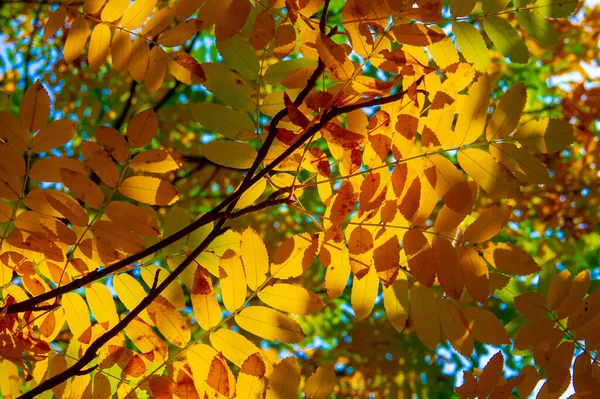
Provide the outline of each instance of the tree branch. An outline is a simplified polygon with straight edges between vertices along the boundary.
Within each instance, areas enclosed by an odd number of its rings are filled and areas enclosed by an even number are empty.
[[[270,146],[276,135],[276,125],[287,113],[287,109],[282,109],[272,120],[267,139],[259,151],[259,156],[247,175],[239,189],[208,212],[187,226],[168,237],[140,252],[104,268],[95,270],[87,275],[55,289],[15,304],[9,305],[7,309],[7,314],[17,313],[32,310],[38,305],[46,301],[57,297],[107,276],[164,248],[211,222],[218,220],[224,221],[222,210],[229,206],[228,211],[232,211],[236,203],[244,192],[259,180],[270,172],[324,126],[329,121],[345,112],[366,107],[385,104],[402,99],[409,91],[412,86],[407,89],[393,95],[343,107],[334,107],[322,115],[320,121],[308,127],[301,137],[270,163],[253,176],[260,163],[259,159],[264,160]],[[319,61],[319,65],[309,80],[304,90],[299,94],[293,104],[300,105],[315,84],[319,76],[324,70],[324,64]],[[414,84],[420,84],[424,78],[419,78]]]
[[[158,278],[158,272],[155,276],[153,286],[146,297],[125,317],[111,329],[103,334],[89,346],[82,357],[70,367],[58,374],[45,380],[39,385],[21,396],[20,399],[28,399],[33,398],[51,389],[75,376],[85,374],[92,371],[94,368],[83,370],[84,367],[96,358],[98,350],[125,328],[161,294],[185,269],[216,237],[224,233],[229,228],[222,228],[225,221],[223,218],[211,232],[186,258],[165,280],[157,286]]]

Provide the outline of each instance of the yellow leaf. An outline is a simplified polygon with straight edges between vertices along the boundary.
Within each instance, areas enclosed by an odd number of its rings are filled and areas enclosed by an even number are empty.
[[[44,29],[44,37],[48,38],[52,36],[64,25],[67,14],[66,8],[64,6],[60,6],[54,10],[51,14],[46,23]],[[84,12],[89,12],[85,10],[85,4],[84,2]],[[90,0],[89,0],[85,2],[90,3]],[[103,2],[103,0],[99,0]]]
[[[360,279],[354,276],[353,281],[351,299],[352,308],[356,316],[359,321],[365,319],[371,312],[376,301],[379,285],[379,280],[375,268],[371,267],[365,275]]]
[[[471,209],[472,205],[471,201],[464,199],[470,197],[470,189],[462,174],[451,161],[439,155],[434,155],[426,158],[424,165],[424,173],[427,179],[437,194],[449,208],[458,213],[462,213]],[[432,163],[432,167],[428,167],[428,163]]]
[[[491,196],[494,198],[514,198],[519,191],[519,185],[515,177],[499,165],[490,154],[478,149],[472,148],[468,149],[460,150],[458,154],[458,160],[460,165],[467,174],[474,179],[477,184]]]
[[[486,72],[488,69],[491,61],[490,54],[484,41],[479,31],[472,25],[468,22],[455,22],[452,25],[458,47],[461,51],[467,62],[472,63],[475,68],[476,69],[481,72]]]
[[[570,145],[574,140],[574,127],[567,121],[547,118],[543,118],[530,121],[517,130],[513,137],[519,141],[522,145],[532,151],[547,154],[556,152]]]
[[[501,351],[499,351],[489,360],[480,376],[478,384],[475,392],[478,398],[485,398],[490,395],[502,377],[502,372],[504,364],[504,358]]]
[[[528,292],[515,297],[514,300],[515,308],[523,315],[533,320],[544,316],[547,312],[546,305],[546,301],[544,297],[540,294],[535,292]]]
[[[84,0],[83,5],[83,10],[85,13],[92,14],[96,14],[102,7],[105,4],[106,0]]]
[[[126,135],[129,143],[133,148],[138,148],[143,147],[149,144],[158,132],[158,121],[154,112],[152,109],[148,109],[137,114],[131,119],[128,126]]]
[[[483,303],[487,299],[490,290],[489,285],[489,275],[488,268],[484,260],[480,256],[476,249],[471,246],[461,246],[459,249],[459,260],[465,282],[465,285],[470,295],[479,302]]]
[[[468,307],[462,310],[468,323],[470,331],[474,338],[485,343],[498,346],[511,343],[504,327],[495,314],[485,309],[478,307]]]
[[[311,235],[304,233],[305,234],[295,235],[283,241],[272,258],[271,271],[271,275],[276,278],[284,280],[286,279],[298,277],[311,266],[316,254],[316,241]]]
[[[175,18],[177,9],[177,5],[171,5],[160,10],[154,13],[153,15],[144,25],[141,32],[143,36],[148,37],[153,37],[159,34],[171,24]]]
[[[134,1],[132,5],[126,10],[120,22],[120,26],[125,29],[132,30],[136,29],[145,21],[152,11],[156,4],[158,0],[147,0],[141,1],[137,0],[139,1]]]
[[[321,366],[308,378],[304,387],[304,392],[307,398],[316,399],[325,399],[329,397],[336,385],[336,379],[334,366],[331,364]]]
[[[251,146],[249,144],[231,141],[213,141],[206,144],[201,147],[202,154],[208,159],[216,164],[230,168],[239,169],[249,169],[252,165],[257,155],[256,150]]]
[[[569,295],[572,282],[571,276],[569,270],[564,270],[555,276],[550,285],[547,296],[548,306],[550,310],[556,310]]]
[[[281,59],[289,55],[295,50],[296,46],[296,32],[293,24],[283,23],[278,26],[275,36],[275,39],[273,51],[273,54],[276,58]]]
[[[518,275],[526,275],[540,271],[540,268],[529,254],[517,247],[506,243],[489,244],[483,253],[486,260],[496,268],[507,273]]]
[[[22,391],[22,387],[24,382],[19,376],[19,370],[15,364],[7,359],[4,359],[0,365],[0,372],[3,376],[0,382],[0,391],[5,399],[14,399],[21,396]]]
[[[413,324],[419,338],[430,349],[434,350],[440,342],[440,326],[438,310],[436,300],[433,292],[429,289],[417,282],[410,288],[410,302],[411,306],[410,313]]]
[[[123,135],[113,128],[108,126],[98,126],[96,133],[96,138],[98,143],[104,147],[115,160],[122,163],[126,163],[129,158],[129,151],[127,144]]]
[[[263,358],[258,347],[245,337],[239,333],[233,331],[226,328],[223,328],[210,335],[210,341],[214,349],[223,354],[225,358],[237,366],[241,368],[249,357],[256,354],[262,360]]]
[[[590,270],[583,270],[574,277],[570,286],[570,291],[567,298],[560,304],[556,310],[557,315],[559,319],[563,319],[569,316],[581,302],[587,293],[590,286]]]
[[[178,20],[183,21],[195,14],[198,9],[203,5],[204,1],[202,0],[182,0],[177,3],[177,12],[176,16]]]
[[[266,304],[279,310],[293,314],[302,315],[315,313],[322,309],[325,305],[318,295],[300,286],[289,284],[280,283],[266,287],[258,292],[258,297]]]
[[[235,317],[236,323],[243,329],[262,338],[274,341],[275,340],[285,343],[300,343],[306,336],[298,323],[284,314],[269,308],[257,306],[250,306],[242,309]]]
[[[131,54],[132,46],[132,41],[130,37],[129,33],[121,30],[117,30],[114,35],[111,44],[110,51],[112,58],[112,63],[115,69],[122,71],[127,70],[129,66],[129,62]],[[146,3],[142,1],[141,3]]]
[[[262,399],[264,396],[264,377],[260,377],[255,375],[249,374],[242,371],[238,376],[236,384],[236,398],[253,399]]]
[[[454,131],[455,131],[456,140],[454,144],[459,147],[467,144],[471,144],[481,136],[487,119],[488,105],[490,97],[490,82],[487,74],[483,74],[469,89],[467,97],[462,102],[462,107],[457,108],[458,117]]]
[[[132,159],[129,165],[135,172],[163,173],[179,169],[183,165],[184,161],[183,157],[176,153],[175,152],[162,149],[151,149],[140,153]]]
[[[19,151],[25,151],[28,149],[30,140],[29,138],[29,134],[23,125],[22,122],[13,115],[5,111],[0,111],[0,122],[3,127],[0,131],[0,138]]]
[[[247,289],[246,288],[246,279],[243,265],[240,257],[231,250],[227,250],[221,259],[219,269],[221,285],[221,294],[223,298],[223,303],[226,309],[233,312],[243,306],[246,300]]]
[[[109,48],[111,41],[111,33],[109,27],[104,24],[98,24],[93,30],[90,39],[88,54],[88,61],[91,69],[96,70],[104,63],[108,54]]]
[[[147,307],[147,313],[160,332],[169,342],[178,347],[183,348],[191,338],[191,333],[184,318],[178,310],[166,299],[160,296],[159,296]]]
[[[120,201],[112,201],[105,209],[105,214],[114,222],[118,224],[123,228],[127,228],[142,236],[148,237],[160,235],[160,231],[156,222],[149,212],[138,206],[128,203]]]
[[[496,160],[504,165],[520,180],[527,183],[538,184],[550,184],[551,180],[549,176],[548,170],[543,163],[526,149],[517,147],[511,143],[495,143],[489,146],[490,152]]]
[[[91,327],[91,321],[89,315],[89,310],[83,298],[79,295],[73,292],[70,292],[63,295],[62,298],[61,303],[65,313],[66,320],[72,333],[74,338],[79,340],[83,334]]]
[[[506,137],[513,132],[519,121],[527,100],[527,93],[525,85],[521,82],[519,82],[509,88],[508,90],[501,98],[489,121],[486,131],[486,139],[490,142],[494,140],[500,140]]]
[[[397,280],[383,290],[383,298],[386,315],[391,324],[398,332],[402,332],[406,325],[409,313],[408,290],[408,282],[404,274],[400,273]]]
[[[586,325],[587,324],[595,324],[588,322],[599,319],[596,317],[600,312],[600,289],[595,289],[592,293],[579,303],[569,318],[567,326],[569,330],[577,330]]]
[[[574,350],[574,341],[564,341],[554,350],[550,356],[547,368],[547,385],[549,393],[555,393],[560,394],[565,390],[561,387],[568,385],[571,379],[570,367],[573,360]]]
[[[512,211],[512,209],[504,205],[498,205],[487,208],[484,212],[480,214],[478,218],[466,228],[462,238],[463,241],[477,244],[485,242],[489,240],[498,234],[506,224],[510,218]]]
[[[102,21],[111,22],[115,21],[123,16],[123,14],[131,2],[128,0],[108,0],[107,4],[104,7],[100,16],[101,16]]]
[[[255,203],[258,198],[263,194],[267,186],[267,182],[266,178],[262,178],[255,183],[242,194],[236,204],[234,209],[242,209],[247,207]]]
[[[268,9],[266,9],[261,11],[256,17],[250,39],[250,43],[255,50],[259,50],[267,46],[272,41],[275,36],[275,26],[274,17]]]
[[[443,333],[445,337],[449,340],[452,346],[460,353],[464,356],[470,357],[474,349],[474,340],[464,324],[460,316],[458,307],[453,303],[441,297],[438,302],[439,315]]]
[[[460,261],[456,250],[448,239],[440,236],[435,236],[432,242],[432,248],[437,268],[437,273],[438,280],[443,290],[451,297],[457,300],[461,298],[464,286],[464,281],[462,269],[460,265]]]
[[[149,67],[145,79],[145,84],[150,92],[154,92],[161,87],[166,73],[168,58],[168,56],[160,46],[154,46],[150,52],[149,59]]]
[[[251,3],[247,0],[232,0],[228,5],[226,9],[219,14],[216,19],[215,37],[218,42],[226,40],[237,34],[243,27],[252,9]]]
[[[50,114],[50,99],[48,94],[42,84],[38,80],[36,83],[27,90],[22,99],[20,106],[20,117],[24,127],[31,132],[37,131],[46,124]]]
[[[417,24],[405,23],[396,25],[391,29],[398,43],[414,46],[425,47],[437,43],[447,37],[443,32],[429,28],[426,24]]]
[[[56,353],[50,360],[49,365],[47,378],[51,378],[63,372],[67,369],[67,363],[64,357]],[[54,393],[55,397],[63,397],[66,387],[67,383],[66,381],[52,388],[52,393]]]
[[[198,324],[205,330],[210,330],[220,323],[222,316],[222,311],[213,292],[211,279],[206,270],[200,266],[198,266],[195,271],[191,290],[191,299],[195,317]]]
[[[176,309],[182,310],[186,307],[186,303],[182,287],[177,281],[175,281],[170,283],[160,295],[171,303]],[[141,269],[141,275],[146,285],[151,287],[158,273],[157,283],[160,284],[166,279],[169,274],[168,270],[155,265],[147,265]]]
[[[231,399],[235,392],[235,378],[234,376],[221,354],[217,354],[212,360],[206,381],[207,381],[208,386],[215,390],[219,394]],[[218,397],[216,394],[214,397]]]
[[[529,51],[515,28],[505,19],[495,16],[491,16],[483,20],[483,27],[487,35],[502,54],[507,57],[513,62],[525,64],[529,61]]]
[[[353,75],[356,68],[354,64],[349,59],[345,52],[344,48],[340,45],[336,43],[326,35],[321,34],[320,36],[317,36],[316,45],[319,55],[328,69],[337,80],[350,80]]]
[[[249,227],[242,233],[241,242],[241,258],[244,266],[248,287],[255,292],[265,281],[269,268],[269,259],[267,250],[261,238],[255,230]]]
[[[86,289],[86,298],[91,311],[93,314],[95,319],[100,323],[106,323],[108,327],[107,329],[115,326],[119,321],[119,319],[114,301],[109,289],[103,284],[99,283],[95,283]]]
[[[320,252],[321,262],[327,267],[325,279],[325,285],[329,299],[334,299],[340,296],[344,290],[347,284],[351,269],[350,264],[348,248],[344,245],[341,249],[333,246],[323,247]],[[329,261],[326,265],[323,260],[323,256],[326,256],[325,252],[329,258]]]
[[[29,175],[32,179],[47,182],[62,182],[61,171],[63,169],[67,169],[84,175],[88,171],[85,165],[80,161],[72,158],[60,157],[49,157],[40,160],[34,164]]]
[[[63,145],[67,143],[72,139],[76,132],[76,123],[67,119],[60,119],[42,128],[33,138],[31,150],[36,153],[45,152]]]
[[[117,167],[114,163],[110,155],[99,145],[86,140],[81,142],[81,149],[86,163],[102,181],[110,187],[114,187],[118,184],[119,178],[119,171]]]
[[[89,25],[86,19],[79,14],[72,23],[68,33],[64,48],[64,54],[65,62],[69,63],[77,58],[80,54],[87,41],[89,30]]]
[[[148,69],[150,50],[149,46],[147,42],[144,38],[139,37],[132,43],[132,47],[129,59],[128,65],[128,69],[132,77],[140,84],[145,79]]]
[[[295,357],[291,356],[281,361],[275,368],[269,379],[266,399],[295,399],[297,398],[301,377],[300,370]]]
[[[435,280],[437,266],[435,262],[434,253],[424,234],[418,230],[408,230],[403,238],[403,244],[410,270],[414,278],[422,284],[428,287],[432,286]]]
[[[197,33],[201,26],[201,22],[196,19],[191,19],[181,23],[177,25],[173,28],[165,32],[159,37],[158,42],[161,45],[165,47],[174,47],[182,45],[188,40],[195,34]]]
[[[439,68],[444,69],[450,66],[459,62],[459,58],[458,53],[456,47],[450,38],[446,37],[444,33],[443,39],[433,44],[427,46],[427,48]],[[444,32],[438,27],[433,26],[431,29],[435,31],[439,34]]]
[[[206,76],[203,67],[193,57],[186,53],[181,52],[179,53],[170,53],[167,62],[168,68],[176,79],[181,82],[190,85],[202,83],[206,81]]]
[[[163,206],[172,204],[179,199],[179,194],[175,188],[170,184],[158,178],[146,176],[133,176],[123,181],[118,187],[120,192],[127,197],[140,202],[152,205],[159,205]]]
[[[60,172],[62,180],[71,193],[91,207],[96,209],[100,209],[104,201],[104,196],[101,190],[93,181],[83,174],[67,169],[61,168]]]
[[[119,299],[130,312],[132,310],[148,295],[144,289],[131,275],[125,274],[120,274],[113,277],[113,285]],[[147,323],[153,325],[152,321],[145,310],[138,316]]]

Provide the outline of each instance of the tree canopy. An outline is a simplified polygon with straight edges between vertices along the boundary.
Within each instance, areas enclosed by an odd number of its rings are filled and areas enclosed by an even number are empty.
[[[4,398],[353,398],[595,398],[600,391],[599,144],[600,85],[599,60],[600,5],[569,0],[0,0],[0,347],[0,392]]]

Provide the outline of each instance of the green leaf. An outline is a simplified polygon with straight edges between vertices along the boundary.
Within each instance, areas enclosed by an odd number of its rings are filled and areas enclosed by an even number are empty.
[[[223,63],[239,73],[243,76],[251,80],[259,80],[260,63],[256,52],[242,36],[237,35],[225,41],[217,42],[217,48],[223,59]]]
[[[252,140],[255,136],[254,131],[255,125],[251,118],[244,113],[235,110],[222,105],[210,103],[198,103],[191,106],[191,111],[194,119],[203,125],[205,129],[215,133],[221,134],[229,138],[236,140],[247,141]]]
[[[501,11],[506,7],[510,0],[483,0],[482,3],[482,8],[484,13],[487,14],[495,14]]]
[[[466,22],[453,23],[453,32],[456,37],[456,42],[467,62],[472,63],[477,70],[483,72],[487,71],[490,63],[490,55],[486,45],[479,31],[472,25]]]
[[[525,10],[521,10],[516,13],[516,18],[519,25],[532,37],[542,44],[550,46],[558,44],[558,34],[554,28],[547,19],[538,13]]]
[[[539,0],[535,2],[535,10],[541,15],[546,17],[553,18],[566,17],[571,15],[577,8],[579,1],[577,0]]]
[[[529,52],[525,44],[514,27],[507,21],[499,17],[491,17],[483,21],[483,26],[486,33],[500,52],[507,57],[513,62],[524,64],[528,62],[529,58]]]

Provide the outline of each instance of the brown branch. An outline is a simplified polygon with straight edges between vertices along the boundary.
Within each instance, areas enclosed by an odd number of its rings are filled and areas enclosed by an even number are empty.
[[[28,399],[33,398],[51,389],[73,377],[91,372],[94,368],[83,370],[84,367],[96,358],[98,350],[125,328],[161,294],[185,269],[203,250],[218,236],[224,233],[229,228],[222,228],[225,221],[223,218],[211,232],[186,258],[163,282],[158,285],[158,272],[154,279],[153,285],[146,297],[125,317],[111,329],[103,334],[89,346],[82,357],[70,367],[58,374],[44,381],[30,391],[19,397],[21,399]]]
[[[322,115],[320,121],[309,127],[298,140],[284,151],[270,163],[253,176],[260,163],[259,159],[264,160],[270,146],[276,136],[276,126],[287,113],[287,109],[281,110],[272,120],[268,136],[260,150],[257,160],[249,171],[240,188],[206,214],[179,231],[140,252],[102,269],[98,269],[82,277],[55,289],[15,304],[9,305],[7,309],[7,314],[22,312],[34,309],[34,307],[46,301],[57,297],[116,272],[125,267],[157,252],[211,222],[218,220],[224,221],[222,210],[227,206],[230,213],[242,194],[250,187],[272,170],[321,129],[328,122],[345,112],[365,107],[385,104],[399,100],[408,94],[408,88],[397,94],[343,107],[333,107]],[[299,94],[293,104],[300,105],[315,84],[318,78],[325,68],[323,63],[319,62],[317,69],[310,78],[304,90]],[[414,84],[420,84],[424,77],[420,77]]]

